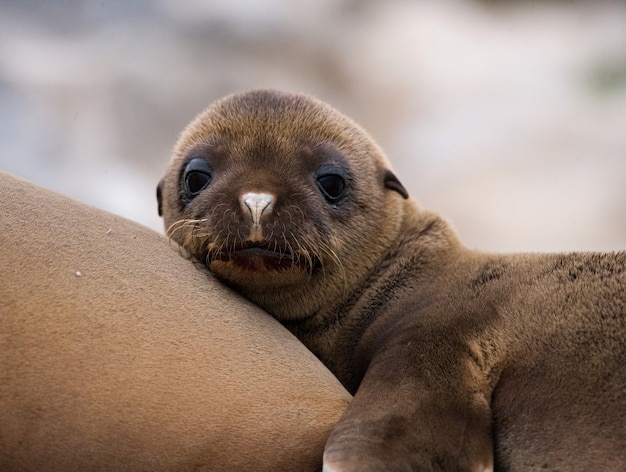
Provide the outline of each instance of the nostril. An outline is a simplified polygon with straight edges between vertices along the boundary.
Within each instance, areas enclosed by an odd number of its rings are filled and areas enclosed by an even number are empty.
[[[273,205],[274,198],[272,195],[263,193],[247,193],[242,195],[241,200],[244,211],[248,211],[250,213],[254,225],[259,225],[262,216],[265,212],[270,211]]]

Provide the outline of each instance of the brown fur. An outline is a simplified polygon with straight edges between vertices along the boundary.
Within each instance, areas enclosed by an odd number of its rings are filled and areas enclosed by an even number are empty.
[[[306,96],[267,91],[255,91],[225,98],[208,108],[183,132],[158,192],[160,208],[170,235],[225,282],[284,322],[337,376],[356,397],[332,433],[324,453],[327,471],[426,470],[467,471],[502,470],[618,471],[626,467],[626,252],[605,254],[495,255],[465,249],[447,223],[436,215],[419,208],[395,178],[383,154],[363,130],[326,105]],[[198,195],[190,199],[181,183],[186,165],[193,157],[209,164],[211,181]],[[327,201],[316,182],[320,169],[330,165],[344,169],[346,190],[338,202]],[[249,192],[271,197],[271,204],[257,219],[241,200]]]
[[[350,398],[337,380],[289,333],[273,319],[196,268],[170,248],[163,237],[136,224],[76,202],[0,172],[0,426],[0,470],[4,472],[31,471],[284,471],[319,470],[325,440]]]

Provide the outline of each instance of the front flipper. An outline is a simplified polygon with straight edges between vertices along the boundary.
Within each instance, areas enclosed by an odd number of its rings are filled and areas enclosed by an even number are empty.
[[[458,471],[487,472],[493,470],[493,452],[490,408],[484,394],[463,375],[464,367],[452,368],[437,376],[434,382],[430,375],[414,375],[415,371],[407,373],[407,362],[414,362],[414,358],[400,357],[389,352],[372,362],[352,402],[332,432],[325,449],[324,458],[324,472],[421,471]],[[423,365],[416,370],[423,370]]]

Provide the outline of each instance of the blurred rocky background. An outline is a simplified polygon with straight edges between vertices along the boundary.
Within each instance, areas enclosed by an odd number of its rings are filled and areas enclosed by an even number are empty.
[[[254,87],[271,87],[311,93],[341,109],[371,132],[386,151],[403,183],[422,206],[438,211],[451,220],[469,247],[499,251],[604,250],[626,248],[626,3],[622,0],[559,1],[395,0],[190,0],[178,2],[166,0],[0,0],[0,169],[162,231],[154,194],[179,131],[205,106],[224,94]]]

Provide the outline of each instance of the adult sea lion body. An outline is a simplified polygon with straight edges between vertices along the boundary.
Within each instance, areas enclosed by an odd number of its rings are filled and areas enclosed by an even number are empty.
[[[321,468],[324,444],[351,397],[334,376],[293,336],[275,320],[242,297],[195,269],[168,246],[163,236],[137,224],[0,172],[0,472],[228,472],[251,471],[316,472]]]
[[[157,194],[167,233],[217,276],[279,319],[307,345],[356,396],[333,431],[324,451],[324,464],[327,471],[422,470],[471,471],[506,470],[618,471],[626,468],[626,252],[602,253],[494,255],[465,249],[445,220],[418,207],[392,172],[382,152],[361,128],[328,106],[307,96],[261,90],[225,97],[197,117],[182,134]]]

